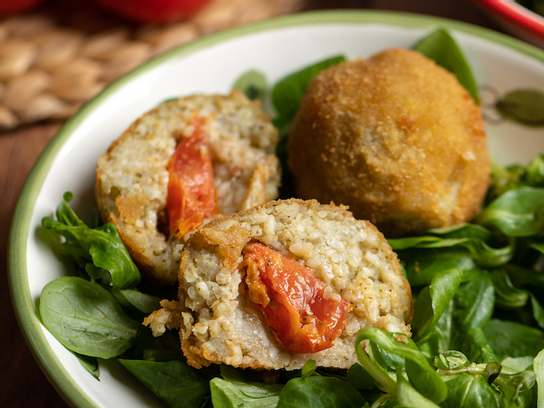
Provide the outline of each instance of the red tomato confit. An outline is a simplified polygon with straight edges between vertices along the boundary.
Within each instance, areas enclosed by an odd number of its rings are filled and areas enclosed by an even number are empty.
[[[0,15],[5,15],[12,14],[29,10],[34,7],[40,4],[44,0],[0,0]]]
[[[142,23],[167,23],[180,20],[190,15],[206,4],[210,0],[95,0],[98,4],[128,19]]]
[[[170,227],[170,235],[178,234],[183,235],[198,226],[203,219],[217,213],[216,198],[216,193],[213,182],[213,169],[210,154],[208,148],[208,138],[199,119],[195,118],[192,123],[194,130],[192,135],[181,140],[178,144],[175,152],[168,165],[169,176],[167,202],[167,209]]]
[[[286,351],[303,354],[317,352],[332,347],[334,341],[341,333],[345,326],[350,304],[331,288],[312,274],[311,270],[292,259],[256,242],[249,242],[244,249],[244,266],[246,266],[246,281],[250,298],[263,313],[270,328],[274,333],[278,341]]]

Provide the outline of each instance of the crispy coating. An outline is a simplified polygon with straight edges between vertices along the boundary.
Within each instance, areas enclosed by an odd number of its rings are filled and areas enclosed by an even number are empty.
[[[430,228],[460,224],[471,220],[477,212],[488,186],[490,169],[484,125],[480,109],[452,74],[417,52],[403,49],[388,49],[365,60],[347,61],[320,73],[308,86],[299,111],[294,119],[289,142],[289,167],[293,174],[298,195],[304,198],[315,198],[322,202],[333,202],[348,205],[356,217],[370,220],[387,236],[402,236]]]

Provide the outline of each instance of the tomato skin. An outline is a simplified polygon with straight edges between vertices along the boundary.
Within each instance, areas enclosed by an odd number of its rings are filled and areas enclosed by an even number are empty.
[[[190,15],[206,4],[210,0],[94,0],[100,5],[128,19],[142,23],[167,23],[180,20]]]
[[[0,0],[0,15],[5,15],[12,14],[25,11],[30,9],[40,4],[44,0]]]
[[[167,207],[169,222],[170,236],[176,234],[183,235],[198,226],[203,219],[217,213],[216,192],[213,183],[213,170],[211,158],[208,148],[208,138],[202,127],[200,120],[196,117],[192,123],[195,132],[189,137],[185,137],[178,143],[176,150],[167,167],[169,172]]]
[[[245,245],[243,266],[246,270],[246,281],[249,297],[263,313],[270,328],[274,333],[278,341],[286,351],[302,354],[313,353],[332,347],[334,339],[341,335],[347,319],[347,313],[351,307],[350,303],[337,294],[327,285],[312,274],[311,270],[292,259],[256,242],[251,242]]]

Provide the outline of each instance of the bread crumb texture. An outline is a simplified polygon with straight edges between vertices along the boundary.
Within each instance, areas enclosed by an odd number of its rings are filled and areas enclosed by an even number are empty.
[[[229,214],[255,206],[277,197],[280,178],[279,162],[274,154],[279,135],[267,115],[263,113],[258,102],[249,101],[239,90],[227,95],[195,95],[164,103],[139,118],[121,135],[99,159],[96,174],[96,196],[100,212],[104,221],[115,223],[122,239],[143,274],[160,284],[177,285],[177,274],[181,253],[186,237],[169,236],[165,231],[167,223],[166,209],[168,178],[167,164],[174,153],[177,144],[182,138],[191,136],[194,130],[193,119],[199,117],[208,136],[213,168],[214,184],[217,194],[217,203],[221,214]]]
[[[198,368],[214,363],[222,363],[237,367],[261,369],[300,369],[308,359],[314,359],[319,366],[346,369],[356,362],[354,343],[359,330],[372,325],[388,331],[410,334],[410,322],[413,312],[411,290],[401,271],[399,260],[381,233],[369,222],[355,219],[345,206],[323,205],[314,200],[289,199],[269,202],[261,206],[210,222],[191,237],[183,251],[179,272],[179,303],[169,310],[162,309],[147,318],[145,323],[151,326],[157,336],[167,328],[161,322],[178,320],[183,351],[189,364]],[[243,270],[240,266],[243,259],[242,250],[249,240],[257,241],[297,261],[311,269],[312,273],[351,303],[346,325],[339,337],[335,339],[331,348],[316,353],[306,354],[289,353],[282,348],[269,328],[261,312],[249,298]]]
[[[291,130],[289,142],[289,166],[293,174],[298,196],[305,198],[314,198],[321,202],[333,202],[348,205],[356,217],[371,220],[387,237],[413,234],[425,229],[458,224],[472,220],[488,188],[490,169],[484,125],[481,112],[469,93],[460,85],[455,76],[418,52],[393,47],[366,59],[347,61],[323,71],[309,84]]]

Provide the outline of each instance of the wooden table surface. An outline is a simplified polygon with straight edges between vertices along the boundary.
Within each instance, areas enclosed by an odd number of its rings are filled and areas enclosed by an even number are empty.
[[[63,123],[46,123],[18,129],[0,134],[0,212],[0,325],[1,329],[0,340],[0,407],[10,408],[21,407],[35,408],[46,407],[65,407],[69,406],[56,391],[39,368],[26,344],[16,319],[10,297],[7,276],[7,249],[10,224],[19,194],[31,168],[41,152]],[[392,10],[444,17],[470,23],[500,31],[503,31],[492,21],[470,0],[441,0],[437,1],[421,0],[314,0],[310,7],[319,9],[332,8],[329,3],[333,3],[335,8],[350,8]]]

